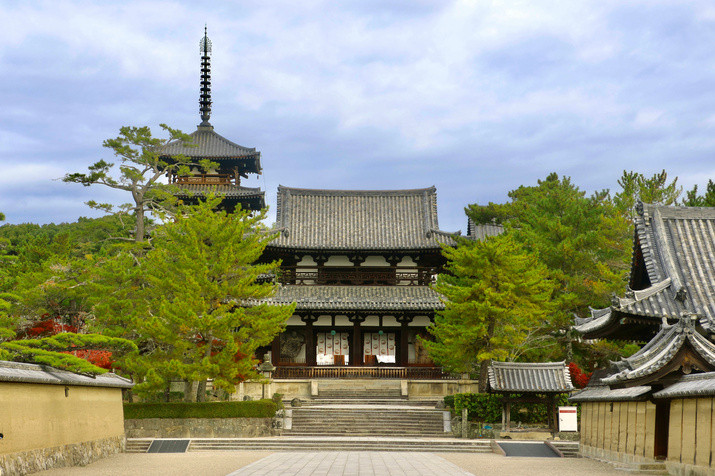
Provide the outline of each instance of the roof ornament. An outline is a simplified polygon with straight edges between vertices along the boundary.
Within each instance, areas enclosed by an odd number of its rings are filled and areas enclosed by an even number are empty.
[[[636,213],[640,216],[643,216],[644,214],[644,207],[643,202],[639,199],[638,199],[635,206]]]
[[[210,64],[210,59],[212,48],[212,44],[207,35],[207,26],[205,26],[205,35],[200,41],[201,64],[200,89],[200,100],[199,98],[200,112],[202,121],[200,126],[212,126],[209,122],[211,111],[211,87]]]
[[[688,292],[686,287],[683,286],[678,289],[674,297],[675,300],[679,302],[684,304],[686,300]]]

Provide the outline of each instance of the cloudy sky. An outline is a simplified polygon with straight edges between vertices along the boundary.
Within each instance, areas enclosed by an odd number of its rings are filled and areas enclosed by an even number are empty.
[[[239,144],[261,150],[264,175],[245,184],[265,188],[268,203],[274,205],[277,185],[310,188],[385,189],[437,186],[441,229],[465,229],[464,205],[505,200],[508,190],[537,181],[553,171],[569,176],[585,191],[615,187],[623,169],[652,174],[664,168],[688,189],[715,177],[715,4],[710,1],[612,0],[438,1],[416,0],[186,1],[0,1],[0,208],[9,223],[74,221],[79,216],[95,216],[83,203],[91,198],[123,204],[129,196],[57,181],[67,172],[82,171],[95,160],[113,158],[100,144],[124,125],[170,125],[191,133],[198,123],[199,42],[206,22],[213,45],[213,123],[217,132]]]

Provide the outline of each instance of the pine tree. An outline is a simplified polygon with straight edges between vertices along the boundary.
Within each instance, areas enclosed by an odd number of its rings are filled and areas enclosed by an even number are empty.
[[[477,242],[462,240],[456,248],[444,247],[443,254],[448,259],[447,273],[439,275],[435,289],[445,297],[445,310],[437,313],[434,325],[428,328],[436,340],[424,342],[433,359],[448,370],[456,372],[469,372],[480,369],[480,391],[486,388],[488,362],[492,359],[504,360],[516,358],[525,348],[534,346],[554,306],[550,301],[556,285],[549,279],[549,272],[533,255],[528,253],[510,236],[504,235]]]
[[[263,212],[253,215],[248,211],[238,210],[232,214],[213,209],[221,202],[219,198],[211,197],[198,205],[181,207],[174,220],[157,229],[152,241],[153,248],[144,255],[126,253],[120,255],[115,263],[102,271],[112,273],[105,282],[116,283],[118,271],[122,281],[119,292],[113,283],[105,290],[110,297],[96,307],[97,318],[111,332],[136,339],[143,354],[122,362],[123,368],[144,379],[136,388],[139,392],[162,389],[172,380],[199,381],[213,380],[215,385],[232,393],[236,383],[248,378],[258,377],[253,354],[257,347],[268,344],[284,327],[285,322],[293,311],[293,306],[256,305],[256,300],[269,296],[275,291],[275,285],[261,279],[275,272],[278,263],[256,264],[268,242],[274,238],[260,222],[266,217]],[[204,395],[199,384],[197,399],[202,400]]]

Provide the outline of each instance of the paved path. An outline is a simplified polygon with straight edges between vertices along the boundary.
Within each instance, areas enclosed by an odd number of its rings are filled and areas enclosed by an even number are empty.
[[[474,476],[452,463],[433,453],[411,452],[389,452],[361,451],[357,452],[343,451],[329,451],[327,452],[287,452],[275,453],[228,475],[231,476],[309,476],[445,476]]]

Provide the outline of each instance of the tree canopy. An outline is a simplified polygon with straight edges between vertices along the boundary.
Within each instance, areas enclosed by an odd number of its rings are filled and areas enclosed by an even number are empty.
[[[163,123],[160,127],[170,135],[167,139],[154,138],[149,127],[135,127],[125,126],[120,128],[120,135],[116,138],[104,140],[103,146],[112,150],[114,154],[120,161],[118,174],[113,175],[114,163],[101,160],[89,166],[87,173],[69,173],[64,176],[63,181],[89,186],[96,184],[129,192],[134,203],[121,207],[126,211],[132,211],[135,222],[133,238],[137,243],[145,240],[147,213],[151,211],[161,215],[170,211],[176,200],[169,187],[161,182],[162,177],[176,170],[185,175],[189,173],[190,160],[183,156],[174,156],[170,162],[160,156],[161,146],[171,141],[181,141],[190,144],[191,138],[177,129],[173,129]],[[86,203],[91,207],[110,212],[115,208],[110,204],[91,201]],[[211,162],[203,160],[199,166],[208,168],[212,166]]]
[[[510,201],[504,204],[470,205],[466,213],[477,223],[496,221],[503,223],[508,234],[526,250],[533,253],[549,270],[549,275],[558,286],[553,298],[558,305],[549,319],[553,335],[561,344],[562,352],[556,352],[551,358],[571,358],[573,338],[570,334],[573,314],[585,315],[590,307],[608,306],[610,294],[624,289],[631,248],[630,224],[611,202],[606,191],[598,192],[588,196],[567,178],[552,173],[544,180],[539,180],[537,186],[522,186],[508,193]]]
[[[156,230],[151,249],[143,256],[127,252],[119,254],[102,268],[104,287],[102,298],[95,308],[98,324],[112,335],[125,336],[138,342],[142,353],[119,364],[144,381],[136,387],[139,392],[160,389],[173,379],[203,382],[210,377],[216,386],[232,391],[237,382],[257,376],[253,354],[257,347],[268,344],[284,327],[285,322],[293,311],[293,306],[269,306],[255,302],[275,292],[275,285],[261,278],[275,272],[278,263],[256,264],[264,248],[273,237],[261,223],[266,214],[240,210],[230,213],[215,210],[221,199],[212,197],[196,206],[181,206],[174,219]],[[198,400],[204,397],[199,386]]]
[[[469,372],[480,369],[480,387],[486,386],[489,359],[513,359],[530,347],[538,346],[543,334],[540,333],[554,308],[552,295],[556,287],[546,267],[542,264],[510,235],[503,235],[476,242],[464,239],[455,247],[444,247],[443,254],[448,259],[447,273],[439,275],[435,289],[444,296],[446,308],[436,314],[434,325],[427,328],[436,340],[424,342],[432,358],[448,370],[458,372]]]

